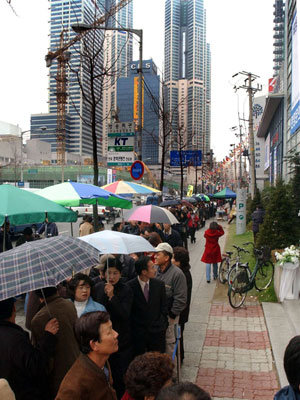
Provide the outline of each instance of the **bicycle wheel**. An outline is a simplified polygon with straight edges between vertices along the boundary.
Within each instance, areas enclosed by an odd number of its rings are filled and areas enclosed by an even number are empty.
[[[219,267],[219,271],[218,276],[220,283],[224,284],[227,282],[229,267],[229,263],[227,259],[228,258],[223,258],[221,262]]]
[[[255,279],[255,286],[257,290],[262,291],[268,288],[270,285],[272,281],[274,274],[274,266],[272,262],[271,261],[267,261],[260,265],[259,267],[256,274]]]
[[[243,292],[243,290],[247,284],[244,280],[244,276],[245,272],[242,271],[239,273],[234,277],[232,285],[229,286],[228,294],[229,302],[232,308],[238,308],[242,306],[246,298],[247,294],[247,292]]]
[[[249,269],[243,264],[234,264],[231,268],[228,274],[228,282],[229,286],[233,286],[234,282],[233,284],[235,278],[239,272],[246,272],[248,277],[249,278],[251,274],[250,273]]]

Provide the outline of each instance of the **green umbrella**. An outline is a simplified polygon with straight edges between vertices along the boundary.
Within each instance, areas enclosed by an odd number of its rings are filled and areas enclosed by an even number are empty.
[[[70,181],[47,187],[36,192],[36,193],[56,203],[69,207],[79,206],[82,204],[95,204],[126,209],[132,208],[132,201],[91,184],[86,184]]]
[[[9,220],[10,224],[14,225],[18,225],[44,222],[47,215],[47,217],[49,222],[77,222],[77,214],[74,212],[62,206],[31,192],[11,186],[11,185],[4,184],[0,186],[0,226],[4,224],[5,218]]]

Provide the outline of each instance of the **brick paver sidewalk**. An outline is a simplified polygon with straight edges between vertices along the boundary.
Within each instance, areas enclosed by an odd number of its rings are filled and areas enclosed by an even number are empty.
[[[236,310],[232,309],[229,304],[213,302],[210,310],[207,329],[201,356],[196,382],[199,386],[208,391],[214,399],[224,399],[271,400],[279,387],[272,356],[271,348],[262,308],[257,302]]]

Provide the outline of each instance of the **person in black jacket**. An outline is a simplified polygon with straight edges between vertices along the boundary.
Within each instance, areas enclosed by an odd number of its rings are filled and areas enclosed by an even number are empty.
[[[251,215],[253,223],[252,225],[252,229],[254,237],[254,243],[256,240],[257,235],[259,232],[260,224],[262,224],[264,220],[265,212],[262,207],[263,206],[258,205],[255,211]]]
[[[172,228],[170,224],[163,223],[164,229],[164,231],[163,231],[165,238],[165,242],[166,242],[173,248],[177,246],[182,246],[182,240],[179,233],[176,230]]]
[[[46,325],[44,331],[44,335],[39,342],[36,348],[31,345],[28,333],[15,323],[16,313],[15,300],[11,298],[0,302],[0,376],[8,381],[15,395],[17,400],[48,400],[49,390],[46,378],[46,371],[49,360],[54,354],[56,342],[56,334],[59,329],[58,321],[54,318],[49,320]]]
[[[136,356],[149,351],[154,351],[165,352],[165,336],[168,323],[167,317],[168,313],[165,287],[163,283],[155,278],[156,272],[154,264],[149,256],[142,256],[136,261],[135,266],[138,276],[126,284],[132,289],[133,295],[133,303],[131,316],[131,320],[134,354]]]
[[[92,298],[105,306],[110,315],[113,328],[118,334],[119,349],[117,353],[112,354],[109,359],[111,367],[115,391],[116,389],[118,400],[122,397],[125,391],[125,387],[123,378],[132,359],[132,346],[130,324],[130,318],[133,299],[133,294],[131,288],[120,280],[121,278],[122,265],[118,259],[114,258],[115,259],[108,259],[108,261],[104,268],[106,282],[100,282],[93,287]]]
[[[179,323],[181,328],[180,349],[180,354],[181,362],[183,362],[184,356],[184,348],[183,333],[185,325],[188,321],[190,309],[192,286],[193,285],[192,278],[190,271],[190,265],[189,252],[183,247],[175,247],[173,255],[172,263],[181,269],[185,276],[187,284],[187,300],[185,309],[180,313]]]
[[[13,248],[11,240],[9,233],[10,225],[9,221],[8,221],[0,227],[0,253],[7,250],[11,250]],[[3,240],[4,238],[4,229],[5,231],[5,241]],[[3,248],[3,243],[4,245],[4,251]]]

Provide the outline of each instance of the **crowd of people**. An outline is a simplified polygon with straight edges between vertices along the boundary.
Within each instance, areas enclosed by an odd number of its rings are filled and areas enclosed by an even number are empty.
[[[156,399],[183,398],[181,393],[189,393],[191,399],[210,399],[209,395],[194,385],[173,385],[175,373],[173,365],[184,362],[184,327],[188,320],[193,285],[187,241],[190,236],[191,244],[196,241],[195,232],[205,225],[205,219],[210,216],[210,209],[178,207],[171,210],[180,222],[176,225],[164,224],[150,224],[134,221],[126,224],[116,223],[111,229],[145,237],[156,248],[154,253],[122,254],[101,255],[98,265],[83,273],[78,273],[58,286],[41,289],[27,294],[25,306],[27,332],[17,325],[15,299],[8,299],[0,302],[0,378],[6,379],[17,400],[116,399]],[[92,224],[88,217],[80,227],[80,235],[92,233]],[[210,224],[210,228],[204,232],[208,246],[208,231],[216,230],[218,239],[223,229],[216,223],[216,228]],[[32,238],[32,231],[24,232],[21,245]],[[178,352],[174,352],[178,333],[177,325],[181,330]],[[213,251],[207,247],[204,253],[205,257]],[[204,262],[216,263],[214,258]],[[42,228],[47,231],[47,220]],[[172,384],[171,388],[160,390]],[[215,213],[211,207],[211,217]]]

